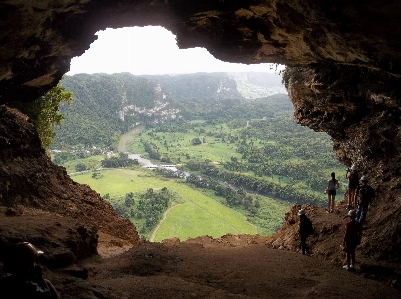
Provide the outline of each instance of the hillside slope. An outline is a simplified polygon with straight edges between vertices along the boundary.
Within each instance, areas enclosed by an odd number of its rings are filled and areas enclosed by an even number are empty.
[[[236,81],[238,90],[244,98],[249,99],[254,99],[266,97],[271,96],[277,94],[288,94],[284,86],[281,81],[282,80],[281,75],[274,73],[260,73],[256,72],[244,73],[229,73],[230,78],[234,79]]]
[[[79,74],[72,76],[65,76],[61,83],[66,90],[73,92],[73,103],[69,105],[62,105],[60,111],[66,117],[61,127],[55,127],[56,137],[52,148],[59,148],[63,145],[78,145],[87,147],[98,146],[113,146],[118,136],[137,126],[159,123],[169,120],[183,117],[188,119],[195,115],[206,113],[213,117],[227,110],[244,105],[248,106],[252,104],[245,100],[243,94],[247,96],[252,91],[251,99],[263,95],[270,96],[280,93],[285,94],[285,90],[277,75],[264,73],[240,73],[236,74],[222,73],[199,73],[180,75],[137,76],[128,73],[110,74]]]
[[[135,126],[158,122],[178,117],[183,110],[181,106],[165,92],[161,86],[143,78],[125,73],[111,75],[103,74],[79,74],[72,76],[66,76],[61,82],[65,89],[73,92],[73,103],[69,105],[63,105],[60,110],[66,117],[61,127],[56,129],[56,137],[53,147],[58,148],[62,144],[68,145],[99,146],[112,146],[118,136]]]
[[[1,160],[6,162],[0,164],[0,205],[2,218],[0,230],[0,258],[4,252],[4,249],[8,244],[25,240],[37,243],[48,252],[51,264],[65,255],[68,263],[76,259],[91,255],[96,253],[97,239],[97,230],[126,240],[134,244],[138,243],[138,235],[132,223],[118,215],[109,203],[102,199],[99,194],[92,190],[86,185],[81,185],[73,181],[67,174],[65,168],[54,165],[40,145],[39,137],[31,123],[27,122],[27,117],[15,110],[0,106],[0,116],[3,121],[0,127],[0,134],[2,143]],[[38,188],[41,184],[47,188]],[[35,220],[27,220],[31,217]]]

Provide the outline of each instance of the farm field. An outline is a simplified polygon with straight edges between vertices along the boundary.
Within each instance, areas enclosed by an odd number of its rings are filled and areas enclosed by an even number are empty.
[[[184,203],[175,207],[169,211],[166,218],[161,224],[155,235],[154,241],[161,241],[168,238],[177,237],[181,240],[185,240],[192,237],[207,235],[214,237],[218,237],[226,233],[237,234],[257,234],[257,228],[245,220],[245,216],[221,204],[196,190],[188,188],[184,198]]]
[[[185,240],[190,237],[205,235],[216,237],[229,233],[238,234],[257,234],[257,229],[253,225],[246,221],[245,217],[241,214],[227,207],[199,191],[191,188],[186,185],[176,181],[157,176],[153,172],[141,169],[112,169],[99,171],[102,175],[99,179],[92,178],[92,173],[85,173],[77,175],[73,175],[72,179],[79,183],[86,184],[103,196],[107,194],[112,198],[119,198],[122,203],[125,194],[130,193],[143,192],[150,188],[154,190],[158,190],[164,187],[176,194],[175,200],[170,203],[170,207],[180,204],[171,210],[155,235],[155,241],[160,241],[166,238],[177,237],[181,240]],[[138,227],[143,226],[143,219],[137,219],[133,217],[128,218]],[[143,236],[149,240],[151,232]]]
[[[241,154],[237,153],[235,144],[224,143],[224,139],[208,135],[212,134],[217,135],[222,132],[234,134],[237,134],[235,129],[229,129],[226,124],[218,125],[206,125],[204,121],[197,120],[190,122],[194,127],[187,132],[152,132],[152,130],[135,130],[130,132],[133,142],[128,144],[129,151],[133,153],[139,153],[142,157],[152,158],[144,149],[143,143],[139,140],[153,144],[154,148],[159,150],[160,159],[174,163],[188,162],[193,160],[202,161],[208,160],[215,162],[228,161],[233,157],[241,160]],[[194,138],[198,138],[205,142],[193,147],[192,141]]]
[[[72,173],[76,172],[76,168],[75,168],[77,164],[84,164],[88,170],[92,170],[97,169],[102,166],[101,165],[101,161],[106,158],[105,157],[104,155],[94,155],[96,156],[92,156],[85,158],[68,161],[62,164],[61,166],[65,167],[68,173]]]
[[[98,172],[102,173],[102,177],[98,179],[92,178],[92,173],[86,173],[70,176],[74,181],[88,185],[102,196],[108,193],[112,197],[123,197],[126,193],[133,192],[146,191],[147,189],[152,188],[156,190],[165,187],[170,188],[174,183],[166,179],[162,180],[155,177],[151,171],[147,171],[140,169],[132,169],[123,168],[119,169],[104,169]]]
[[[254,195],[254,200],[258,201],[260,205],[259,209],[257,214],[253,215],[241,205],[232,207],[230,208],[246,216],[248,221],[253,224],[257,228],[258,234],[265,236],[269,236],[278,230],[281,226],[284,221],[284,217],[285,213],[289,211],[291,205],[289,203],[279,200],[274,199],[264,196]],[[223,204],[227,201],[222,196],[216,196],[212,190],[204,189],[202,192],[206,195]]]
[[[184,121],[174,121],[161,125],[157,125],[128,133],[132,141],[128,145],[129,151],[165,164],[169,163],[183,165],[183,170],[199,175],[204,175],[215,178],[245,189],[256,191],[259,186],[265,196],[278,197],[287,202],[300,203],[308,202],[318,205],[325,205],[327,200],[323,193],[332,172],[336,173],[342,187],[338,192],[343,194],[346,181],[343,175],[345,171],[344,166],[340,164],[331,147],[331,141],[327,135],[296,125],[287,113],[276,113],[276,117],[257,119],[234,119],[230,121],[212,121],[208,120]],[[254,178],[253,183],[246,185],[244,181],[249,181],[248,177]],[[215,166],[207,166],[205,162],[212,162]]]

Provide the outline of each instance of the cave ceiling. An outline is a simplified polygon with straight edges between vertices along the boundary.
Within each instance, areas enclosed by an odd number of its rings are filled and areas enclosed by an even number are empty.
[[[302,67],[329,63],[347,66],[366,67],[372,70],[382,71],[398,77],[401,72],[400,36],[401,29],[399,25],[401,5],[398,1],[323,1],[311,0],[303,1],[281,0],[264,1],[238,0],[206,0],[200,1],[186,0],[118,1],[114,0],[80,1],[75,0],[41,1],[10,0],[0,3],[0,50],[1,54],[0,75],[0,103],[14,101],[30,101],[56,84],[69,69],[70,62],[73,57],[82,55],[96,38],[95,33],[103,29],[136,26],[161,25],[177,35],[177,43],[180,48],[204,47],[217,58],[224,61],[243,63],[263,63],[270,62]]]

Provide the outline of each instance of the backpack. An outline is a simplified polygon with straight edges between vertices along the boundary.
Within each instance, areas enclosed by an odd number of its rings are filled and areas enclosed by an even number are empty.
[[[310,223],[309,234],[312,235],[315,233],[315,230],[313,226],[311,220]]]
[[[374,192],[373,188],[367,185],[363,185],[359,187],[358,193],[359,199],[360,197],[359,204],[364,205],[368,205],[371,203],[374,196]]]
[[[18,278],[11,274],[7,273],[0,278],[0,290],[2,299],[26,298],[33,299],[48,299],[52,298],[52,294],[48,286],[44,280],[40,281],[32,280],[27,280]]]
[[[351,221],[346,224],[346,241],[348,242],[352,242],[359,245],[361,240],[362,233],[361,230],[362,228],[359,222],[355,221]]]

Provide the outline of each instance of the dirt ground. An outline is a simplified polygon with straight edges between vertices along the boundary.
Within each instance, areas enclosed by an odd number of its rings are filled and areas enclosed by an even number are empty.
[[[54,278],[56,287],[61,290],[63,298],[218,298],[344,298],[348,297],[359,298],[400,298],[401,292],[388,285],[366,278],[359,272],[351,273],[321,258],[304,256],[296,252],[285,250],[273,249],[263,243],[262,238],[252,241],[252,238],[240,241],[240,237],[231,236],[234,242],[237,238],[237,245],[227,242],[215,242],[207,237],[198,238],[189,243],[179,243],[176,239],[162,244],[145,242],[120,255],[105,257],[96,257],[84,261],[79,267],[88,271],[88,279],[60,277],[58,273]]]

